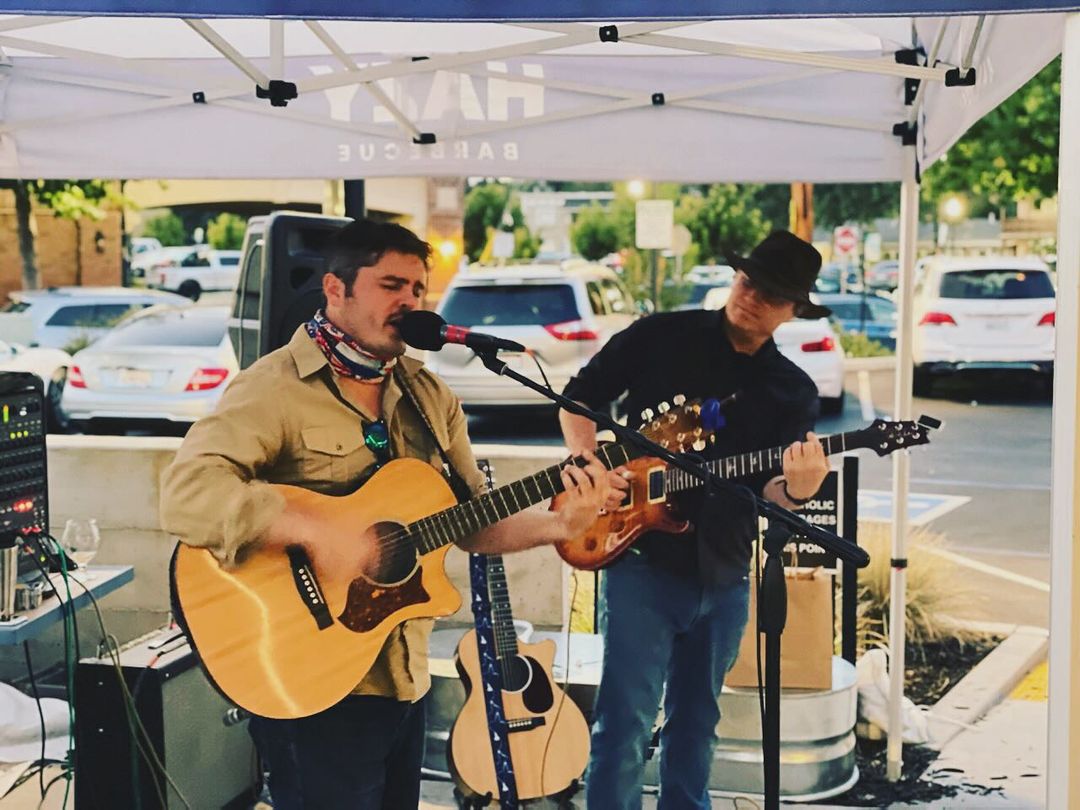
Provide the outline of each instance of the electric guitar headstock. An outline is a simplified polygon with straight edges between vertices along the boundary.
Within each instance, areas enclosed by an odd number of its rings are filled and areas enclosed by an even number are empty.
[[[642,426],[638,429],[645,437],[674,453],[700,452],[715,440],[715,431],[703,425],[701,414],[701,404],[696,400],[688,402],[684,395],[680,394],[672,397],[672,403],[660,402],[655,410],[648,408],[641,412]]]
[[[898,450],[928,444],[930,440],[930,432],[941,427],[941,421],[923,414],[918,420],[891,421],[882,419],[875,419],[868,427],[845,434],[846,444],[849,449],[856,447],[871,449],[882,457],[886,456]]]

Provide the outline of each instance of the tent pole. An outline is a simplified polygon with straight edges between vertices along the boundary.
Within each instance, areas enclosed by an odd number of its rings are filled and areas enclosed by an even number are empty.
[[[1078,420],[1078,310],[1080,306],[1080,232],[1074,224],[1080,219],[1080,154],[1075,147],[1080,137],[1080,14],[1073,13],[1066,20],[1063,41],[1059,153],[1059,199],[1054,403],[1052,420],[1051,555],[1050,628],[1047,787],[1047,807],[1080,809],[1080,776],[1075,765],[1080,752],[1080,628],[1080,512],[1076,511],[1077,463],[1080,447],[1080,424]]]
[[[890,665],[889,721],[887,755],[887,779],[897,782],[902,772],[903,701],[905,661],[904,651],[906,596],[906,547],[908,527],[908,494],[910,459],[908,452],[893,453],[893,516],[892,523],[889,639],[890,643]],[[916,176],[916,145],[904,149],[904,170],[901,188],[899,245],[900,253],[900,272],[898,292],[898,328],[895,382],[894,419],[909,420],[912,414],[912,359],[914,266],[917,253],[919,186]]]

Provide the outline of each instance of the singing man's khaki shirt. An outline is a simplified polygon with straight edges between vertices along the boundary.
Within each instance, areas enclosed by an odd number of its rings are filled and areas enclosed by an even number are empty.
[[[233,380],[213,413],[194,424],[161,482],[161,527],[193,546],[209,548],[227,566],[244,546],[257,541],[284,508],[284,499],[268,484],[291,484],[333,496],[351,493],[365,480],[377,459],[364,443],[363,422],[374,418],[346,399],[322,352],[300,326],[287,345],[263,357]],[[395,377],[400,373],[414,392],[449,459],[475,495],[485,490],[485,480],[473,457],[462,407],[445,383],[416,360],[402,356],[383,391],[382,414],[388,428],[393,456],[422,459],[442,472],[444,464],[428,428]],[[428,647],[433,619],[408,620],[392,631],[373,667],[354,692],[415,702],[429,690]]]

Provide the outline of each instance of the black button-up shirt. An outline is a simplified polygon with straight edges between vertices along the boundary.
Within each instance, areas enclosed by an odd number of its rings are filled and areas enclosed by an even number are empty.
[[[780,352],[771,338],[753,356],[736,352],[725,332],[723,310],[661,313],[640,320],[613,337],[567,385],[563,394],[594,409],[603,409],[626,392],[625,408],[630,426],[641,424],[640,413],[681,394],[689,400],[715,398],[724,402],[723,414],[726,424],[716,433],[716,441],[700,454],[711,460],[739,453],[781,446],[803,439],[813,427],[818,413],[817,389],[812,380]],[[697,525],[696,544],[691,537],[650,532],[636,542],[634,547],[656,564],[701,581],[722,583],[735,581],[748,573],[751,545],[757,531],[754,508],[734,495],[722,492],[707,503],[699,490],[677,496],[681,513]],[[760,495],[766,482],[783,471],[776,469],[747,476],[739,481]]]

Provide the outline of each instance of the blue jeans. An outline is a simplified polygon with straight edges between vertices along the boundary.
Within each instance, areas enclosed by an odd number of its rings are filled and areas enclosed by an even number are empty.
[[[707,790],[720,713],[718,699],[725,675],[735,661],[748,614],[749,586],[746,579],[724,586],[701,585],[649,564],[646,557],[628,554],[604,573],[600,607],[600,622],[605,644],[602,677],[595,703],[590,762],[586,783],[587,806],[592,810],[629,810],[640,807],[645,755],[663,691],[664,724],[661,731],[659,810],[709,809]]]
[[[275,810],[405,810],[419,805],[421,767],[424,753],[425,716],[424,700],[412,704],[384,697],[352,695],[321,713],[300,719],[280,720],[252,716],[249,729],[269,776],[270,794]]]

